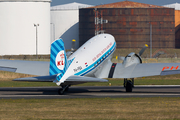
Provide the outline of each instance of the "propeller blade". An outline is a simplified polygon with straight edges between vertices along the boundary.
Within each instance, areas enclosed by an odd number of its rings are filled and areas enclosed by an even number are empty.
[[[141,56],[148,46],[146,43],[139,53],[139,56]]]
[[[74,38],[72,41],[71,52],[74,52],[75,50],[75,46],[76,40]]]

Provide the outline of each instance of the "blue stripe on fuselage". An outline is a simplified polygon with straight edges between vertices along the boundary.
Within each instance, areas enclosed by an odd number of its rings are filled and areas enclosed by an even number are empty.
[[[112,54],[116,47],[116,42],[114,42],[113,46],[105,53],[97,60],[92,64],[86,68],[79,72],[73,75],[78,75],[83,76],[90,72],[96,68],[108,57]],[[95,64],[97,65],[94,65]]]

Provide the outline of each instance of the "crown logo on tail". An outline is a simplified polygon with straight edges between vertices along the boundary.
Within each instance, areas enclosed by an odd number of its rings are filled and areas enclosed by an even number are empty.
[[[64,61],[65,63],[64,50],[63,50],[59,52],[56,57],[56,65],[58,69],[63,70],[64,68],[64,63],[65,65]]]

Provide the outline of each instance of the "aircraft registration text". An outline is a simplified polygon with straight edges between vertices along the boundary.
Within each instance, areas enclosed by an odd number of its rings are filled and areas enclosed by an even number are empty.
[[[176,70],[180,67],[179,66],[173,67],[175,66],[169,67],[170,66],[166,66],[164,67],[163,67],[162,71],[167,70]]]
[[[81,68],[83,67],[79,66],[78,67],[74,69],[73,68],[74,72],[78,72],[79,71],[83,69]]]

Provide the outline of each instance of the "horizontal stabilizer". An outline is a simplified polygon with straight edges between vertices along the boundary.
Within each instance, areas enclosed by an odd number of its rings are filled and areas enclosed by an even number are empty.
[[[68,77],[64,82],[64,84],[69,84],[73,85],[78,84],[89,82],[108,82],[108,80],[99,78],[90,77],[80,76],[76,76],[75,75]]]
[[[12,80],[15,81],[23,81],[36,82],[53,82],[55,80],[56,76],[57,75],[52,75],[54,76],[43,76],[33,77],[19,78]]]
[[[68,77],[64,82],[64,84],[69,84],[73,85],[82,83],[91,82],[108,82],[108,80],[104,79],[90,77],[78,76],[73,76],[75,75]],[[56,75],[52,75],[54,76],[43,76],[33,77],[19,78],[12,80],[15,81],[21,81],[36,82],[52,82],[56,79]]]

